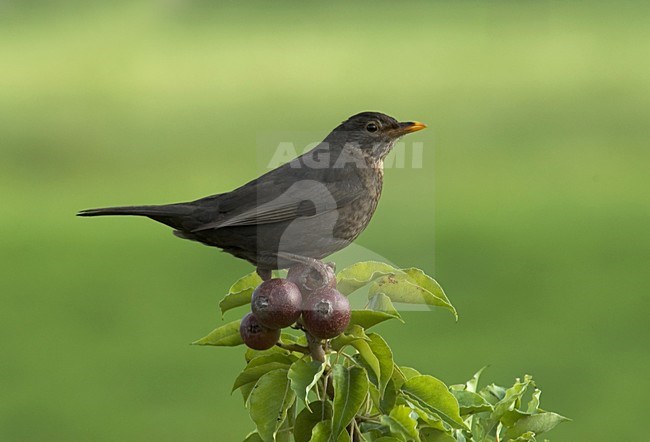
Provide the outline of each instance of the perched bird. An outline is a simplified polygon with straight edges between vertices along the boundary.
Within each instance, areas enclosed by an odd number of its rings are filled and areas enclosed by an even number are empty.
[[[347,246],[365,229],[374,213],[381,194],[383,181],[383,162],[397,140],[404,135],[425,128],[424,124],[417,122],[400,122],[385,114],[374,112],[363,112],[351,117],[339,125],[315,148],[291,161],[232,191],[203,198],[194,201],[163,205],[130,206],[90,209],[79,212],[79,216],[127,215],[144,216],[172,227],[175,235],[221,249],[256,266],[258,272],[263,279],[270,278],[271,270],[285,268],[297,262],[309,263],[323,258]]]

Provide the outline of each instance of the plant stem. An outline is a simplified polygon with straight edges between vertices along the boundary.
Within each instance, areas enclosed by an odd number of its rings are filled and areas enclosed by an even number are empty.
[[[358,421],[375,423],[379,424],[381,422],[377,419],[369,416],[358,415],[354,418]]]
[[[280,342],[279,341],[276,345],[281,348],[291,351],[298,352],[306,354],[310,354],[310,349],[307,347],[296,344],[287,344]]]
[[[343,355],[342,356],[346,359],[349,360],[352,365],[357,366],[361,367],[362,366],[349,355],[345,353],[341,352],[337,354]]]
[[[327,402],[327,397],[328,399],[327,393],[328,383],[329,373],[325,373],[325,375],[323,379],[323,389],[322,400],[324,403]],[[321,416],[321,420],[325,420],[325,404],[323,404],[322,409]]]
[[[325,362],[325,352],[323,348],[322,341],[312,335],[306,330],[304,330],[308,345],[309,353],[314,361],[317,361],[323,363]]]

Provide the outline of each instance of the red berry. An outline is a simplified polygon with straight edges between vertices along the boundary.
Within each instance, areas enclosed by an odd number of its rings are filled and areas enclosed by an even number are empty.
[[[260,324],[256,318],[252,313],[248,313],[242,320],[240,326],[240,334],[244,342],[249,348],[257,350],[265,350],[274,346],[279,340],[281,332],[279,329],[275,330],[267,328]]]
[[[295,284],[285,279],[272,279],[263,282],[254,290],[251,301],[252,312],[260,323],[268,328],[277,329],[287,327],[295,323],[300,316],[302,304],[302,297],[299,289]]]
[[[349,300],[343,295],[335,289],[327,288],[312,294],[305,302],[303,306],[303,322],[306,329],[314,336],[321,339],[329,339],[337,336],[343,332],[349,324],[350,318],[350,307]]]
[[[336,277],[333,268],[329,265],[318,262],[317,264],[311,265],[300,263],[294,265],[288,270],[287,279],[297,285],[300,289],[303,295],[306,297],[319,290],[336,287]]]

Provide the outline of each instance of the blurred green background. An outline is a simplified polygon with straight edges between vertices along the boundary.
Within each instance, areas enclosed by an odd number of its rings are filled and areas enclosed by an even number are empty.
[[[108,205],[175,202],[229,190],[262,173],[276,146],[259,142],[278,132],[298,132],[321,137],[342,120],[361,110],[379,110],[404,120],[415,119],[429,123],[429,129],[409,137],[424,144],[423,168],[388,169],[379,210],[358,244],[402,266],[420,266],[439,280],[461,314],[457,325],[446,312],[409,312],[406,325],[384,325],[379,329],[393,346],[397,360],[452,383],[464,381],[483,365],[491,364],[484,378],[504,384],[531,372],[543,390],[542,406],[575,419],[548,434],[552,440],[638,440],[648,389],[650,222],[649,180],[650,50],[649,6],[640,2],[360,3],[338,4],[166,2],[23,2],[0,2],[0,186],[1,192],[0,439],[4,441],[77,440],[240,440],[253,427],[238,395],[229,396],[233,378],[243,365],[242,349],[193,348],[187,344],[221,323],[216,304],[234,279],[252,270],[249,265],[212,249],[173,238],[169,229],[145,219],[80,219],[73,216],[78,209]]]

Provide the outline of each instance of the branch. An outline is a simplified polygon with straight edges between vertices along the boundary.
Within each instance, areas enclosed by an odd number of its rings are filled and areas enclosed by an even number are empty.
[[[309,353],[314,361],[317,361],[323,363],[325,362],[325,352],[321,340],[317,338],[312,335],[306,330],[304,330],[305,335],[308,343]]]
[[[286,350],[303,353],[306,354],[310,354],[310,349],[307,347],[296,344],[285,344],[280,341],[275,344],[279,347]]]

